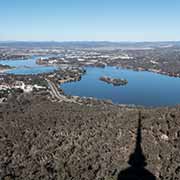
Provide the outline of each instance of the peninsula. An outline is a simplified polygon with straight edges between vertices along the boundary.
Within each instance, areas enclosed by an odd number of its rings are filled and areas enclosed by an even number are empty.
[[[0,73],[2,73],[10,69],[15,68],[13,67],[8,65],[4,65],[0,64]]]

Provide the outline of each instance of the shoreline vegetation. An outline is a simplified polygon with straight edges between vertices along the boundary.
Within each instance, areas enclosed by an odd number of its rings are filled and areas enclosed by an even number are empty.
[[[0,73],[4,73],[9,70],[16,68],[15,67],[7,65],[4,65],[0,64]]]

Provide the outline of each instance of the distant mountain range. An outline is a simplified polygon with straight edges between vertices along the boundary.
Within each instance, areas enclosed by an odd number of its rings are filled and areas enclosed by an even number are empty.
[[[31,41],[0,41],[0,46],[7,47],[15,47],[24,48],[39,47],[43,48],[56,47],[71,47],[86,48],[90,48],[95,47],[93,48],[100,47],[110,47],[129,48],[149,48],[168,47],[179,46],[180,48],[180,41],[173,41],[155,42],[119,42],[101,41],[67,41],[63,42],[53,41],[43,41],[39,42]]]

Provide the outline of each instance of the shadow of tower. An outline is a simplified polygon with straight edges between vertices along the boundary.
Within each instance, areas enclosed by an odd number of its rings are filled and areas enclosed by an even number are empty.
[[[128,163],[130,166],[130,167],[122,171],[118,174],[118,179],[116,180],[156,180],[155,176],[150,172],[146,169],[145,168],[145,167],[147,164],[145,160],[146,160],[141,147],[141,139],[142,141],[141,132],[141,112],[139,112],[138,126],[137,130],[136,145],[134,152],[130,156]]]

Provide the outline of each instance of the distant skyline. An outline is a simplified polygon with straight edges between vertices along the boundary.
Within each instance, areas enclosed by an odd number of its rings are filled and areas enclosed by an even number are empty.
[[[134,41],[180,41],[180,26],[179,22],[180,12],[180,0],[98,0],[5,0],[0,2],[0,41],[112,41],[116,42],[127,41],[133,42]]]

